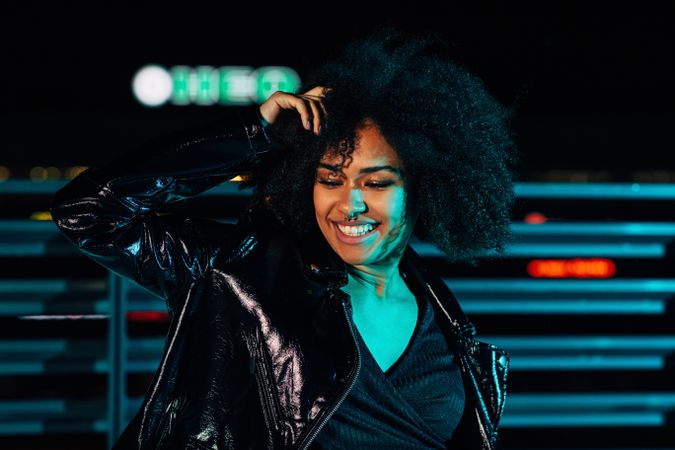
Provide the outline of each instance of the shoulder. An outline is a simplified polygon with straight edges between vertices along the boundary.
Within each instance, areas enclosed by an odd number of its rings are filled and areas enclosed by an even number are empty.
[[[264,257],[281,250],[285,251],[294,248],[293,240],[288,232],[271,217],[269,212],[264,214],[247,211],[241,215],[236,223],[220,221],[193,219],[199,228],[199,232],[213,247],[212,257],[222,264],[232,263],[244,260],[250,261],[255,260],[256,256]]]

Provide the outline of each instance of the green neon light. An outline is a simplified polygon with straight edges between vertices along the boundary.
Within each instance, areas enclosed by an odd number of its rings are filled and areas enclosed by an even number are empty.
[[[210,105],[217,102],[219,95],[218,70],[214,70],[214,68],[210,66],[199,66],[194,72],[195,93],[194,102],[199,105]]]
[[[172,103],[178,105],[186,105],[190,103],[190,91],[189,87],[190,81],[190,68],[187,66],[176,66],[171,69],[171,75],[173,82],[173,89],[171,99]]]
[[[244,105],[250,103],[255,94],[255,84],[251,74],[254,68],[246,66],[228,66],[226,67],[221,67],[219,71],[219,84],[220,90],[219,103],[225,105]]]
[[[296,71],[289,67],[281,66],[267,66],[256,69],[246,66],[224,66],[217,68],[210,66],[200,66],[193,68],[186,66],[175,66],[170,69],[173,85],[171,100],[174,105],[186,105],[190,104],[205,105],[219,104],[224,105],[246,105],[254,102],[262,103],[277,90],[288,92],[297,92],[301,83],[300,79]]]
[[[277,90],[296,93],[300,85],[300,79],[297,73],[293,70],[287,67],[279,66],[269,66],[260,68],[254,72],[257,87],[256,92],[256,99],[259,103],[265,100]]]

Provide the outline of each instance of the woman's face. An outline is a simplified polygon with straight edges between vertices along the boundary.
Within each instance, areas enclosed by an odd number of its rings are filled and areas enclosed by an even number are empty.
[[[397,154],[371,120],[365,126],[356,132],[359,136],[351,160],[347,157],[344,166],[338,167],[343,158],[339,155],[333,156],[326,152],[319,163],[313,195],[316,218],[323,235],[336,253],[349,265],[387,265],[398,262],[414,228],[416,217],[406,222],[404,181],[401,176],[402,164]],[[346,223],[353,225],[345,228]]]

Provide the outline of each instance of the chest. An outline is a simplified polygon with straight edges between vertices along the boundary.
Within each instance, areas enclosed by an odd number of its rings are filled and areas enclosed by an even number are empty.
[[[368,349],[384,373],[399,359],[407,347],[413,335],[418,320],[418,305],[415,297],[411,296],[404,301],[392,305],[360,304],[356,302],[353,307],[353,321]]]

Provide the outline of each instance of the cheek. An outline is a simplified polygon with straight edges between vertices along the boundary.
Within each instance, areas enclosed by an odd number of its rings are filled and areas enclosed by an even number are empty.
[[[327,196],[325,192],[320,189],[315,187],[313,191],[313,203],[315,211],[318,216],[325,215],[328,205],[330,205],[330,201],[329,196]]]
[[[397,223],[402,221],[404,216],[404,196],[402,191],[396,190],[387,195],[382,196],[378,201],[379,209],[382,215],[387,217],[392,223]]]

